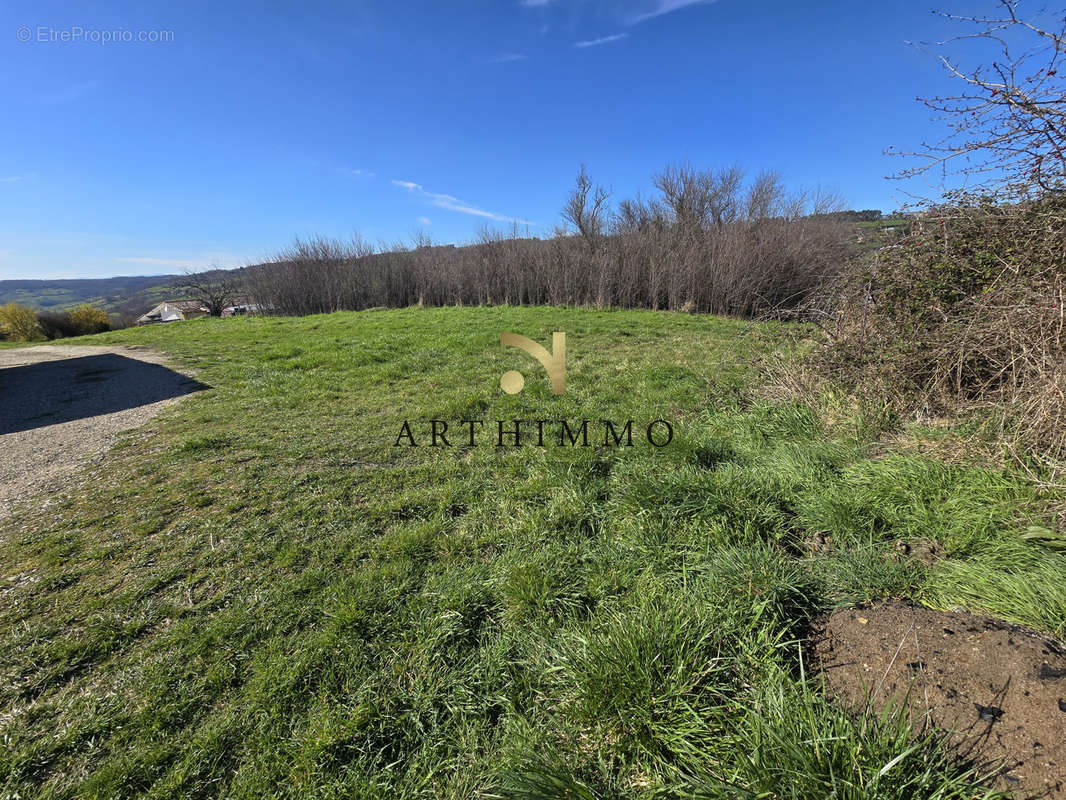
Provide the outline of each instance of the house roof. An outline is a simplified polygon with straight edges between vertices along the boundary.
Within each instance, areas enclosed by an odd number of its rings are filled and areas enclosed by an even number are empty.
[[[184,320],[186,313],[207,313],[208,309],[198,301],[187,301],[166,301],[159,304],[138,318],[137,322],[168,321]]]

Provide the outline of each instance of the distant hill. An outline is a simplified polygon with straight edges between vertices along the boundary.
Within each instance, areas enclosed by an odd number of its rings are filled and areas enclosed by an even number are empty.
[[[62,310],[81,303],[92,303],[112,313],[139,313],[163,300],[175,299],[176,284],[181,282],[182,275],[157,275],[153,276],[132,276],[92,279],[38,280],[0,280],[0,304],[14,302],[47,310]]]
[[[65,310],[82,303],[90,303],[113,314],[139,316],[161,302],[190,299],[189,291],[182,286],[187,276],[179,274],[149,276],[125,276],[92,279],[32,280],[0,280],[0,305],[15,302],[48,311]],[[209,270],[200,274],[211,277],[224,277],[230,281],[242,281],[248,268],[243,267],[227,270]]]

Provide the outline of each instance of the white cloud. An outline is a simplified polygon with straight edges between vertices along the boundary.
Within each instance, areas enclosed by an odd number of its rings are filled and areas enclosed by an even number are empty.
[[[11,183],[16,182],[22,180],[22,176],[9,176],[0,178],[0,183]]]
[[[574,43],[574,47],[579,48],[584,48],[598,46],[621,40],[628,37],[628,33],[621,33],[591,40],[579,41]]]
[[[627,24],[631,25],[635,25],[650,19],[694,5],[716,2],[716,0],[655,0],[653,8],[649,11],[632,17],[627,20]]]
[[[635,26],[660,16],[693,6],[714,3],[718,0],[613,0],[613,2],[602,2],[597,4],[600,10],[599,16],[607,17],[625,26]],[[553,7],[562,6],[575,7],[588,4],[581,0],[570,0],[566,3],[555,4],[553,0],[521,0],[520,4],[525,7],[545,7],[553,3]],[[607,43],[599,40],[591,40],[595,43]]]
[[[416,219],[420,224],[428,226],[432,224],[431,220],[427,217],[421,216]]]
[[[528,225],[536,224],[528,220],[513,217],[485,210],[469,204],[453,196],[445,194],[428,192],[419,184],[409,181],[392,180],[391,183],[396,186],[407,190],[430,202],[434,206],[447,210],[493,220]]]
[[[376,177],[374,172],[361,169],[352,169],[351,172],[354,175],[362,177],[371,178]]]
[[[508,63],[523,60],[527,58],[526,54],[512,53],[506,53],[494,57],[488,60],[488,63],[493,64],[497,64]]]

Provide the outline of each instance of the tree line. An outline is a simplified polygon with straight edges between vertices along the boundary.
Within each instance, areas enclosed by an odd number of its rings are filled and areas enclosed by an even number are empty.
[[[517,225],[506,231],[484,228],[473,244],[464,247],[436,246],[423,234],[411,244],[378,249],[357,236],[347,242],[323,237],[298,239],[267,263],[246,269],[244,292],[264,312],[291,315],[414,305],[526,304],[659,309],[742,315],[794,308],[839,269],[848,252],[849,227],[836,197],[825,193],[789,192],[776,172],[761,172],[749,178],[739,166],[707,170],[672,165],[653,177],[654,195],[611,202],[611,193],[582,167],[561,211],[562,222],[548,238],[524,236]]]

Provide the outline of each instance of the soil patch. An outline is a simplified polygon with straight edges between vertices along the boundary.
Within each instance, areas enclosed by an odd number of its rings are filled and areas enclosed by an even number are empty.
[[[1014,625],[961,612],[940,612],[895,601],[881,605],[838,611],[822,622],[814,648],[830,694],[855,711],[881,710],[891,703],[905,705],[916,725],[928,722],[947,733],[961,756],[999,769],[1001,787],[1019,795],[1066,799],[1066,648],[1056,641]]]

